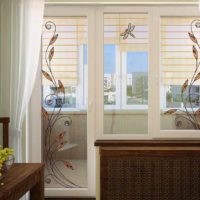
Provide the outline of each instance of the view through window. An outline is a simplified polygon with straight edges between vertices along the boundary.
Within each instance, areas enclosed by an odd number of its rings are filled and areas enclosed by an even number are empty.
[[[119,133],[123,134],[144,133],[148,133],[148,24],[147,26],[148,15],[143,13],[106,13],[104,16],[104,133],[107,134]],[[138,110],[143,110],[143,113],[137,113]],[[122,111],[130,111],[133,113],[124,112]]]

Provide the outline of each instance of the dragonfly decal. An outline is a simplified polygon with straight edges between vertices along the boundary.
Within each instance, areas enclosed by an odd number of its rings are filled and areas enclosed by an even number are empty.
[[[131,22],[130,24],[129,22],[128,27],[124,32],[119,35],[124,37],[123,38],[124,40],[128,38],[129,35],[134,38],[135,38],[135,35],[132,33],[135,27],[135,25],[131,25]]]

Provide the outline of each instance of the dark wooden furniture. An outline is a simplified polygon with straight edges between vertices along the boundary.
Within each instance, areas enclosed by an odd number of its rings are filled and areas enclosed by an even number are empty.
[[[150,141],[106,141],[100,140],[95,142],[95,145],[100,147],[100,199],[104,200],[200,200],[200,141],[156,141],[158,140]]]
[[[15,164],[11,167],[6,176],[3,180],[4,184],[3,186],[0,186],[0,200],[17,200],[30,190],[30,200],[43,200],[44,198],[44,164],[30,164],[18,163],[20,164]]]
[[[3,148],[10,146],[9,145],[9,123],[10,121],[8,117],[2,117],[4,118],[0,118],[0,123],[4,124],[3,125]]]

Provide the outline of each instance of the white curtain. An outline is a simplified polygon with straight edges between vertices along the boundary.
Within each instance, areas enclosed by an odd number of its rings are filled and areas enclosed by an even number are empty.
[[[1,21],[0,30],[0,42],[1,47],[0,52],[0,99],[0,115],[6,116],[10,116],[10,147],[14,148],[17,163],[22,161],[22,136],[21,131],[24,118],[35,80],[40,58],[40,51],[42,27],[44,7],[44,0],[2,0],[1,3],[0,17]]]

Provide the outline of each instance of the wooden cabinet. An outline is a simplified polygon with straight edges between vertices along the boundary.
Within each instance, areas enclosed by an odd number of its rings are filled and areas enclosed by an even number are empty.
[[[123,141],[96,141],[96,145],[100,147],[100,192],[101,200],[200,200],[200,141]]]

